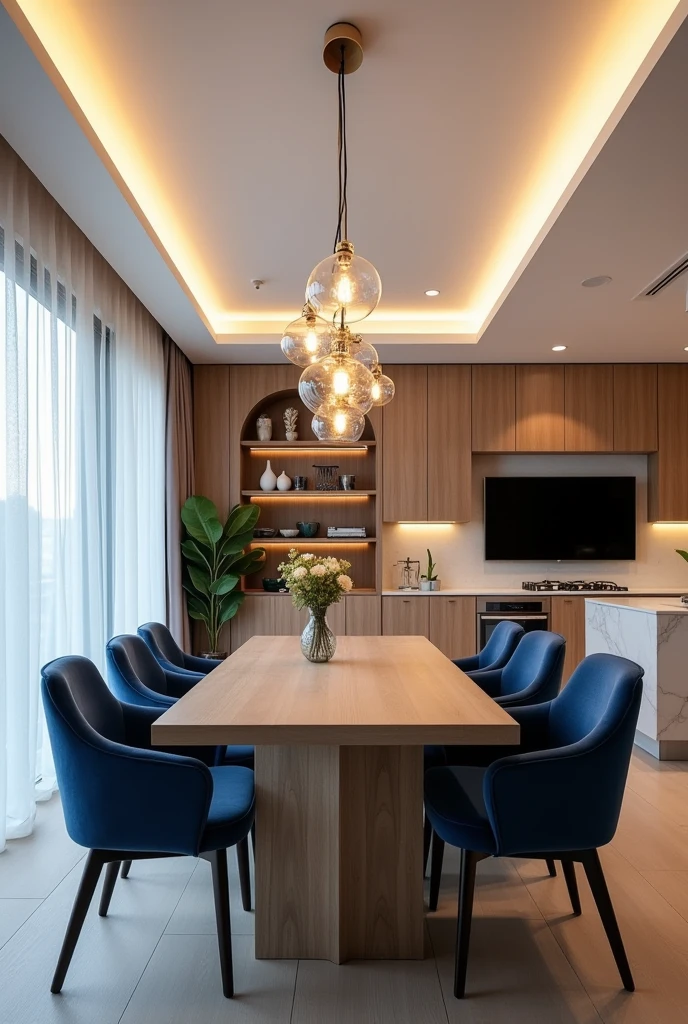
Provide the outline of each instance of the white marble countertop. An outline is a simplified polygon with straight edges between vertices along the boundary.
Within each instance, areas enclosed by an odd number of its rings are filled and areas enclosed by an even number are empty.
[[[586,599],[592,604],[610,606],[621,609],[650,614],[688,615],[688,606],[684,604],[677,598],[647,598],[630,597],[626,598],[614,596],[605,598],[595,597]]]
[[[640,596],[679,597],[688,591],[688,580],[685,588],[680,589],[655,587],[631,588],[627,591],[620,592],[600,591],[533,591],[521,589],[499,588],[490,588],[442,589],[438,591],[403,590],[382,590],[382,596],[420,596],[427,597],[450,596],[517,596],[537,599],[539,595],[543,597],[554,596],[579,596],[585,598],[605,597],[610,600],[621,600],[620,596],[616,598],[617,593],[627,600],[629,597]]]

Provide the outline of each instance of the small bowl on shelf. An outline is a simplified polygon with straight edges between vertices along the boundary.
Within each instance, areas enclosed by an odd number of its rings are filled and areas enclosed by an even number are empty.
[[[262,578],[262,585],[264,591],[273,593],[286,592],[286,583],[284,579],[280,578]]]
[[[299,536],[299,529],[280,529],[279,532],[282,537],[287,538],[294,538]]]
[[[265,539],[274,537],[277,531],[273,528],[262,527],[258,527],[253,529],[253,539]]]
[[[316,537],[320,527],[320,522],[308,521],[310,522],[297,522],[298,532],[301,536],[308,538],[312,538]]]

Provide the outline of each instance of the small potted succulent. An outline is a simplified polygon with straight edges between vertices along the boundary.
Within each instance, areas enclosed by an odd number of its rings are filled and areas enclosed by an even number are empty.
[[[420,587],[421,591],[440,591],[441,582],[435,571],[437,567],[433,561],[430,550],[426,549],[428,559],[426,573],[421,576],[420,583]]]
[[[688,551],[679,549],[676,549],[676,553],[678,553],[682,558],[688,562]],[[688,594],[683,594],[680,599],[684,605],[688,605]]]

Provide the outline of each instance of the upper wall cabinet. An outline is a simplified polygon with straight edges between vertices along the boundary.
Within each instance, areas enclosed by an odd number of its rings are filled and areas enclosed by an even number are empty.
[[[565,368],[565,451],[596,452],[614,451],[614,375],[612,365],[583,365],[567,364]]]
[[[517,365],[516,370],[515,388],[516,420],[516,450],[526,452],[546,452],[563,451],[565,442],[565,375],[563,366],[551,365]]]
[[[516,406],[515,367],[511,365],[473,365],[472,370],[472,450],[476,452],[501,452],[516,451]]]
[[[385,366],[386,371],[396,383],[395,399],[383,409],[383,520],[388,521],[469,521],[471,512],[471,420],[470,367],[453,365],[429,366]]]
[[[651,521],[688,522],[688,364],[660,364],[658,368],[658,450],[649,459],[649,517]]]
[[[614,407],[614,450],[618,452],[652,452],[657,449],[658,439],[658,390],[656,365],[627,364],[618,364],[613,367]]]

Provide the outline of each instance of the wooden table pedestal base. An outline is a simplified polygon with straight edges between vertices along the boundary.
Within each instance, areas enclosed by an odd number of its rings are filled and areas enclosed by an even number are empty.
[[[256,801],[256,958],[328,959],[338,964],[350,959],[422,959],[423,951],[422,815],[423,753],[422,746],[289,746],[257,746],[255,761]]]

